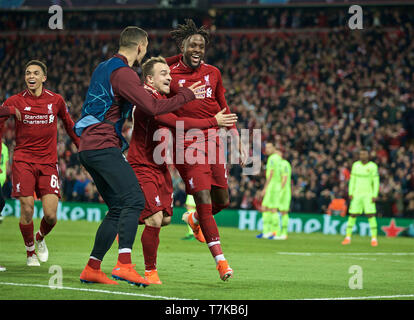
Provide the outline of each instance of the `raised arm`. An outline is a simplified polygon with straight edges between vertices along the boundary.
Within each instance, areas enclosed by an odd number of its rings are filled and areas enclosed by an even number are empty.
[[[174,97],[167,99],[156,99],[150,95],[142,85],[138,75],[130,68],[126,67],[122,67],[112,73],[111,78],[111,82],[114,93],[119,95],[144,112],[144,113],[155,116],[172,112],[178,109],[183,105],[195,99],[195,96],[192,90],[184,87],[180,88],[178,92]]]

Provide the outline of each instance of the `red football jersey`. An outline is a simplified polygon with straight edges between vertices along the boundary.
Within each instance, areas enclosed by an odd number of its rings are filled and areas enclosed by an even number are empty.
[[[135,164],[153,166],[157,167],[159,166],[153,159],[154,150],[161,141],[154,140],[154,133],[163,127],[167,127],[173,130],[173,135],[176,125],[176,121],[183,121],[184,126],[184,130],[188,130],[192,128],[196,128],[203,129],[217,126],[217,121],[213,114],[213,116],[205,119],[195,119],[187,117],[177,117],[175,114],[171,113],[155,116],[149,115],[134,106],[133,113],[133,129],[127,159],[130,164]],[[162,95],[156,90],[148,85],[144,86],[153,97],[157,99],[165,99],[166,97]]]
[[[204,99],[193,100],[174,112],[179,117],[186,117],[202,119],[213,117],[222,109],[226,109],[226,114],[231,113],[224,96],[225,90],[222,81],[221,73],[217,67],[202,62],[198,68],[193,69],[184,64],[181,57],[180,61],[170,66],[172,81],[170,86],[171,90],[170,96],[177,94],[181,83],[184,87],[188,87],[198,81],[201,81],[200,85],[206,85],[205,89],[206,91]],[[187,146],[193,143],[192,141],[185,141],[185,145]],[[205,128],[204,133],[206,138],[209,131]],[[217,136],[215,135],[211,135],[211,139]],[[235,125],[231,128],[236,128]]]
[[[14,107],[20,111],[22,117],[21,121],[15,120],[15,133],[16,145],[14,151],[13,160],[29,162],[30,163],[57,163],[57,116],[61,119],[68,134],[77,147],[79,146],[79,139],[76,135],[73,130],[74,123],[69,113],[63,98],[60,95],[43,88],[42,94],[38,97],[32,95],[28,89],[7,99],[3,104],[1,108]],[[1,120],[1,127],[7,119],[4,117]]]

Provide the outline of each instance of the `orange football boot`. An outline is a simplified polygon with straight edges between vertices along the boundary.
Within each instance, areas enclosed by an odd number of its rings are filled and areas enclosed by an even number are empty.
[[[342,241],[342,245],[347,245],[351,243],[351,239],[350,238],[346,238]]]
[[[377,239],[372,239],[371,242],[371,246],[375,247],[378,246],[378,242]]]
[[[196,239],[204,244],[206,241],[202,232],[199,224],[195,224],[193,220],[193,218],[194,212],[190,212],[192,213],[188,214],[187,221],[193,231],[193,233]]]
[[[98,283],[105,284],[118,285],[117,281],[112,280],[106,276],[106,274],[99,269],[99,270],[94,269],[87,265],[86,266],[80,275],[80,281],[83,283]]]
[[[222,280],[225,281],[229,278],[232,278],[233,276],[233,271],[229,266],[227,261],[225,260],[220,260],[217,265],[216,268],[219,272],[221,281]]]
[[[149,285],[149,282],[140,276],[134,268],[136,264],[123,264],[118,261],[116,266],[113,268],[112,273],[112,277],[118,280],[126,281],[131,284],[134,284],[138,286],[142,286],[145,287]]]
[[[161,280],[159,278],[157,270],[148,270],[150,271],[145,271],[145,279],[151,284],[162,284]]]

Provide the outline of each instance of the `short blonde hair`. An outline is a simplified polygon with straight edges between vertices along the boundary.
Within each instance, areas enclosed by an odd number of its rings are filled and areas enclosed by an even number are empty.
[[[148,75],[153,75],[154,70],[154,66],[156,63],[160,63],[167,64],[166,60],[162,56],[158,56],[156,57],[151,57],[150,59],[146,60],[144,64],[143,63],[141,67],[142,69],[142,73],[144,81]]]

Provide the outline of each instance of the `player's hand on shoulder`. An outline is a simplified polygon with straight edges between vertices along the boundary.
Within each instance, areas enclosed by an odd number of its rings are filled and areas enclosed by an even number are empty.
[[[225,114],[226,109],[223,109],[215,115],[216,120],[219,127],[230,127],[235,123],[236,123],[238,118],[236,114]]]

